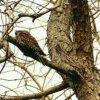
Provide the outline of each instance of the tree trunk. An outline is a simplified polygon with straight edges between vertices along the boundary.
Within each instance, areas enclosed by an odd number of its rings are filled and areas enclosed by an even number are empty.
[[[74,0],[74,3],[73,0],[71,0],[71,4],[73,15],[73,19],[72,17],[73,21],[74,29],[73,41],[76,46],[75,51],[76,49],[76,55],[78,58],[80,62],[83,66],[80,66],[81,70],[81,74],[84,78],[86,82],[86,84],[82,83],[84,84],[77,84],[76,89],[77,87],[77,96],[79,100],[97,100],[99,99],[97,93],[97,86],[94,73],[95,73],[94,66],[93,55],[92,38],[92,34],[90,20],[89,13],[89,9],[87,0],[79,1],[81,0]]]
[[[82,76],[82,80],[77,81],[77,76],[76,79],[73,79],[61,73],[59,74],[62,76],[63,80],[66,80],[66,84],[69,84],[69,87],[73,89],[76,95],[79,100],[100,100],[100,99],[97,92],[97,82],[95,76],[96,71],[95,70],[93,56],[93,51],[92,42],[93,42],[92,38],[92,34],[90,21],[88,4],[87,0],[71,0],[69,5],[66,5],[66,1],[67,0],[63,1],[60,7],[55,11],[52,11],[48,22],[48,31],[47,29],[48,42],[47,42],[50,55],[51,59],[53,63],[58,64],[67,68],[67,67],[71,65],[65,62],[66,59],[70,59],[69,60],[74,62],[76,66],[74,66],[75,70]],[[72,27],[72,35],[71,37],[70,30]],[[58,12],[60,11],[58,9],[62,9],[62,12]],[[61,52],[58,52],[59,51]],[[62,52],[64,53],[61,53]]]

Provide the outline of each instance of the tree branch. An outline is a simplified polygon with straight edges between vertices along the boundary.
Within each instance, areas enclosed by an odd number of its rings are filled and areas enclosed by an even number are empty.
[[[19,96],[7,97],[2,98],[4,97],[1,98],[4,100],[23,100],[36,99],[41,98],[43,96],[48,96],[48,95],[62,90],[69,87],[68,85],[63,82],[62,83],[56,86],[50,88],[44,91],[44,93],[37,93],[29,95],[30,94],[23,96]]]
[[[13,44],[19,48],[23,53],[25,55],[34,59],[38,61],[44,65],[45,65],[55,70],[68,76],[72,79],[73,78],[78,78],[78,80],[81,80],[81,75],[79,74],[78,73],[74,68],[75,67],[70,67],[68,66],[66,67],[53,64],[53,63],[42,56],[40,55],[36,55],[39,57],[37,57],[33,55],[31,55],[35,53],[31,53],[33,52],[29,50],[31,49],[22,44],[19,44],[19,42],[17,40],[10,36],[8,36],[7,41]],[[43,60],[39,61],[41,60],[37,58],[41,58]],[[68,63],[69,65],[71,64],[69,63]]]
[[[14,53],[10,50],[11,49],[7,47],[6,41],[0,41],[0,49],[4,49],[6,53],[7,49],[9,49],[7,55],[6,55],[2,57],[0,57],[0,63],[4,62],[5,61],[10,58],[13,54]]]

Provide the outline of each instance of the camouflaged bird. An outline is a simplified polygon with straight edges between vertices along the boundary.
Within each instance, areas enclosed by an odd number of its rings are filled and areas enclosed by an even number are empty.
[[[42,50],[39,45],[37,41],[28,31],[23,30],[19,30],[15,32],[16,38],[16,39],[20,44],[25,45],[23,46],[27,48],[23,48],[23,50],[21,51],[23,51],[28,48],[28,50],[32,52],[33,56],[34,54],[38,54],[41,55],[46,56],[46,55]]]

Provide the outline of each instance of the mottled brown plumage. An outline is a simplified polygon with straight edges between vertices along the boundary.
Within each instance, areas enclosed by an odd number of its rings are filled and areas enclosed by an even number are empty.
[[[37,54],[45,56],[45,54],[41,49],[36,39],[27,31],[21,30],[19,30],[15,32],[16,38],[17,41],[22,44],[26,46],[25,47],[29,48],[27,47],[29,47],[31,51],[33,51],[34,54]],[[25,48],[24,47],[24,49],[25,49]]]

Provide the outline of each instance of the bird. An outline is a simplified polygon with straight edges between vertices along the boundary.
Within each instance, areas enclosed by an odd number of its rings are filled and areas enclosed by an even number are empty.
[[[32,56],[33,54],[34,57],[38,55],[46,56],[46,55],[42,50],[39,45],[37,41],[28,31],[22,30],[19,30],[15,31],[15,38],[17,42],[23,46],[25,47],[23,48],[18,48],[27,56]]]

